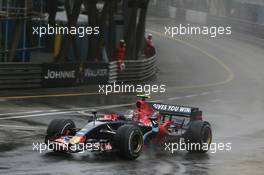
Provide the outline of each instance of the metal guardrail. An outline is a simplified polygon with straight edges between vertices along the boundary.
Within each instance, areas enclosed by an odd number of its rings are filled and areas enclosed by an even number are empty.
[[[0,89],[7,89],[26,88],[34,88],[41,87],[42,75],[42,70],[40,65],[38,64],[17,63],[16,63],[9,63],[5,64],[0,64]]]
[[[119,82],[126,82],[141,81],[150,78],[155,75],[157,71],[156,64],[156,53],[154,56],[145,59],[137,60],[128,60],[124,62],[126,66],[125,71],[119,72],[119,67],[117,61],[110,62],[109,64],[105,63],[92,67],[96,69],[91,68],[89,77],[83,77],[83,79],[90,83],[98,83],[98,84],[107,82],[108,78],[108,83]],[[0,66],[0,90],[3,89],[36,88],[45,87],[44,82],[49,80],[45,80],[44,72],[48,73],[43,64],[17,63],[2,63]],[[53,86],[54,82],[58,82],[58,86],[60,86],[68,81],[75,83],[78,78],[78,71],[80,66],[76,66],[76,64],[69,63],[68,66],[62,66],[64,64],[59,64],[60,69],[57,68],[55,64],[50,63],[50,66],[47,67],[50,68],[50,73],[53,72],[53,76],[67,71],[74,72],[74,82],[72,78],[57,78],[54,77],[50,80]],[[102,74],[102,70],[106,69],[106,75]],[[99,63],[86,63],[89,65]]]
[[[125,65],[127,67],[121,72],[119,72],[119,69],[117,61],[110,62],[109,65],[109,83],[120,82],[130,82],[146,80],[146,79],[150,78],[155,75],[157,71],[156,64],[156,55],[155,53],[152,57],[140,60],[129,60],[125,61]]]

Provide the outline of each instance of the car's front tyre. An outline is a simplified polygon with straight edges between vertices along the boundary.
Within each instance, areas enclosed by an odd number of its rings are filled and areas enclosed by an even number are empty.
[[[142,132],[141,131],[139,127],[132,125],[124,125],[120,127],[119,127],[116,133],[115,138],[115,145],[119,150],[122,157],[129,160],[133,160],[139,157],[142,151],[143,145],[144,145]]]
[[[65,136],[70,134],[76,127],[75,128],[75,124],[72,120],[68,119],[53,119],[48,126],[47,130],[47,134],[45,138],[45,143],[47,144],[55,139],[60,136]],[[53,151],[57,151],[59,150],[53,149]]]

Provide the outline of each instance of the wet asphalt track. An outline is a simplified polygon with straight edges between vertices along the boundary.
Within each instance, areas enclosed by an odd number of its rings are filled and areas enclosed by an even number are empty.
[[[261,40],[251,37],[238,34],[231,37],[224,37],[213,39],[202,37],[194,37],[182,38],[183,42],[161,36],[159,33],[154,33],[154,39],[158,52],[158,64],[159,71],[157,77],[149,83],[167,84],[167,94],[153,94],[153,100],[161,99],[166,103],[182,104],[200,107],[204,112],[204,118],[212,124],[215,143],[232,143],[232,151],[218,151],[217,153],[199,154],[194,155],[181,151],[171,154],[163,150],[153,148],[145,151],[143,155],[137,160],[132,162],[123,161],[113,154],[97,155],[88,153],[72,155],[57,155],[51,152],[39,153],[33,150],[32,143],[43,141],[45,130],[49,122],[55,118],[73,118],[80,127],[87,117],[82,112],[99,105],[101,112],[114,111],[125,111],[128,107],[118,105],[133,103],[136,98],[131,94],[101,96],[93,95],[24,99],[0,99],[0,174],[46,175],[51,174],[71,175],[84,174],[113,174],[117,175],[130,174],[161,174],[232,175],[263,174],[264,168],[264,118],[263,114],[264,104],[264,49]],[[150,18],[147,29],[163,33],[163,25],[172,25],[172,22],[164,19]],[[4,91],[0,96],[21,95],[34,95],[44,93],[61,93],[61,89],[40,90],[17,92]],[[68,88],[64,92],[88,92],[96,91],[96,87]]]

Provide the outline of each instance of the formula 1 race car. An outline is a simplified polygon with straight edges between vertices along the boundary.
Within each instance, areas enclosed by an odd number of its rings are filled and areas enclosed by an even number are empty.
[[[204,153],[208,151],[208,147],[211,143],[212,137],[211,125],[207,122],[202,120],[202,111],[196,108],[158,103],[152,103],[145,100],[150,96],[138,95],[141,99],[136,102],[136,109],[132,110],[128,110],[125,114],[121,115],[117,114],[107,114],[99,116],[96,111],[92,111],[92,119],[81,129],[77,128],[72,120],[68,119],[55,119],[49,124],[45,141],[49,148],[57,152],[62,152],[75,153],[89,150],[100,152],[117,151],[125,159],[133,160],[140,156],[144,145],[163,143],[173,138],[178,139],[182,139],[186,143],[193,145],[188,147],[187,150],[191,152],[197,152]],[[202,146],[207,143],[207,147]]]

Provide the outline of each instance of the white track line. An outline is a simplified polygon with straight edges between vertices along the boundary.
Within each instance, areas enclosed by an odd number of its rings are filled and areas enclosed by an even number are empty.
[[[6,113],[0,114],[0,116],[10,115],[14,115],[27,114],[40,113],[45,111],[38,110],[40,111],[30,111],[18,112],[10,113]]]
[[[30,111],[19,112],[9,113],[4,113],[0,114],[0,116],[16,115],[20,115],[27,114],[37,115],[36,113],[44,114],[45,113],[49,113],[60,112],[64,112],[73,111],[84,110],[88,108],[71,108],[69,109],[56,109],[46,110]]]
[[[8,117],[0,118],[0,120],[14,119],[25,118],[37,117],[44,116],[54,115],[61,114],[66,114],[74,112],[77,112],[75,111],[67,111],[65,112],[54,112],[48,113],[34,114],[28,115],[16,116]]]
[[[92,110],[94,109],[99,110],[117,108],[131,106],[135,104],[136,103],[130,103],[126,104],[112,105],[96,107],[82,108],[76,108],[61,110],[49,110],[48,112],[38,111],[24,112],[16,113],[12,113],[0,114],[0,116],[6,115],[10,115],[14,114],[17,115],[17,114],[20,116],[13,116],[0,118],[0,120],[17,119],[22,118],[26,118],[37,117],[54,115],[63,114],[67,114],[76,112]],[[189,98],[196,97],[199,95],[195,94],[191,94],[193,95],[189,95],[182,97],[173,97],[166,99],[169,100],[177,100],[183,98]],[[212,93],[210,92],[202,92],[204,93],[200,93],[200,95],[206,95]],[[152,102],[161,102],[165,100],[156,100],[154,101],[149,101]],[[25,113],[30,113],[30,115],[20,115],[18,114],[27,114]],[[41,112],[43,113],[38,113]],[[36,113],[38,114],[33,114]]]
[[[51,112],[35,114],[25,115],[13,116],[0,118],[0,120],[16,119],[25,118],[37,117],[46,116],[62,114],[67,114],[77,112],[83,110],[89,110],[96,109],[98,110],[115,108],[129,106],[134,105],[134,103],[130,103],[130,104],[113,105],[107,106],[96,107],[86,108],[75,108],[79,110],[77,110],[73,109],[75,110],[62,111],[56,112]]]
[[[46,129],[43,127],[38,127],[28,126],[14,125],[0,125],[0,127],[7,128],[12,128],[27,129],[33,129],[31,130],[35,129],[33,130],[38,129]]]
[[[194,94],[185,96],[183,97],[187,98],[191,98],[199,96],[197,94]]]
[[[114,105],[110,105],[97,107],[91,108],[87,108],[88,110],[95,109],[102,109],[100,110],[105,109],[109,109],[123,107],[134,105],[137,103],[127,103],[129,104],[124,104]]]
[[[154,101],[149,101],[153,103],[158,103],[163,101],[165,100],[152,100]]]
[[[182,99],[182,97],[171,97],[173,98],[168,98],[169,101],[178,100]]]
[[[212,92],[204,92],[200,93],[200,95],[207,95],[211,93]]]

